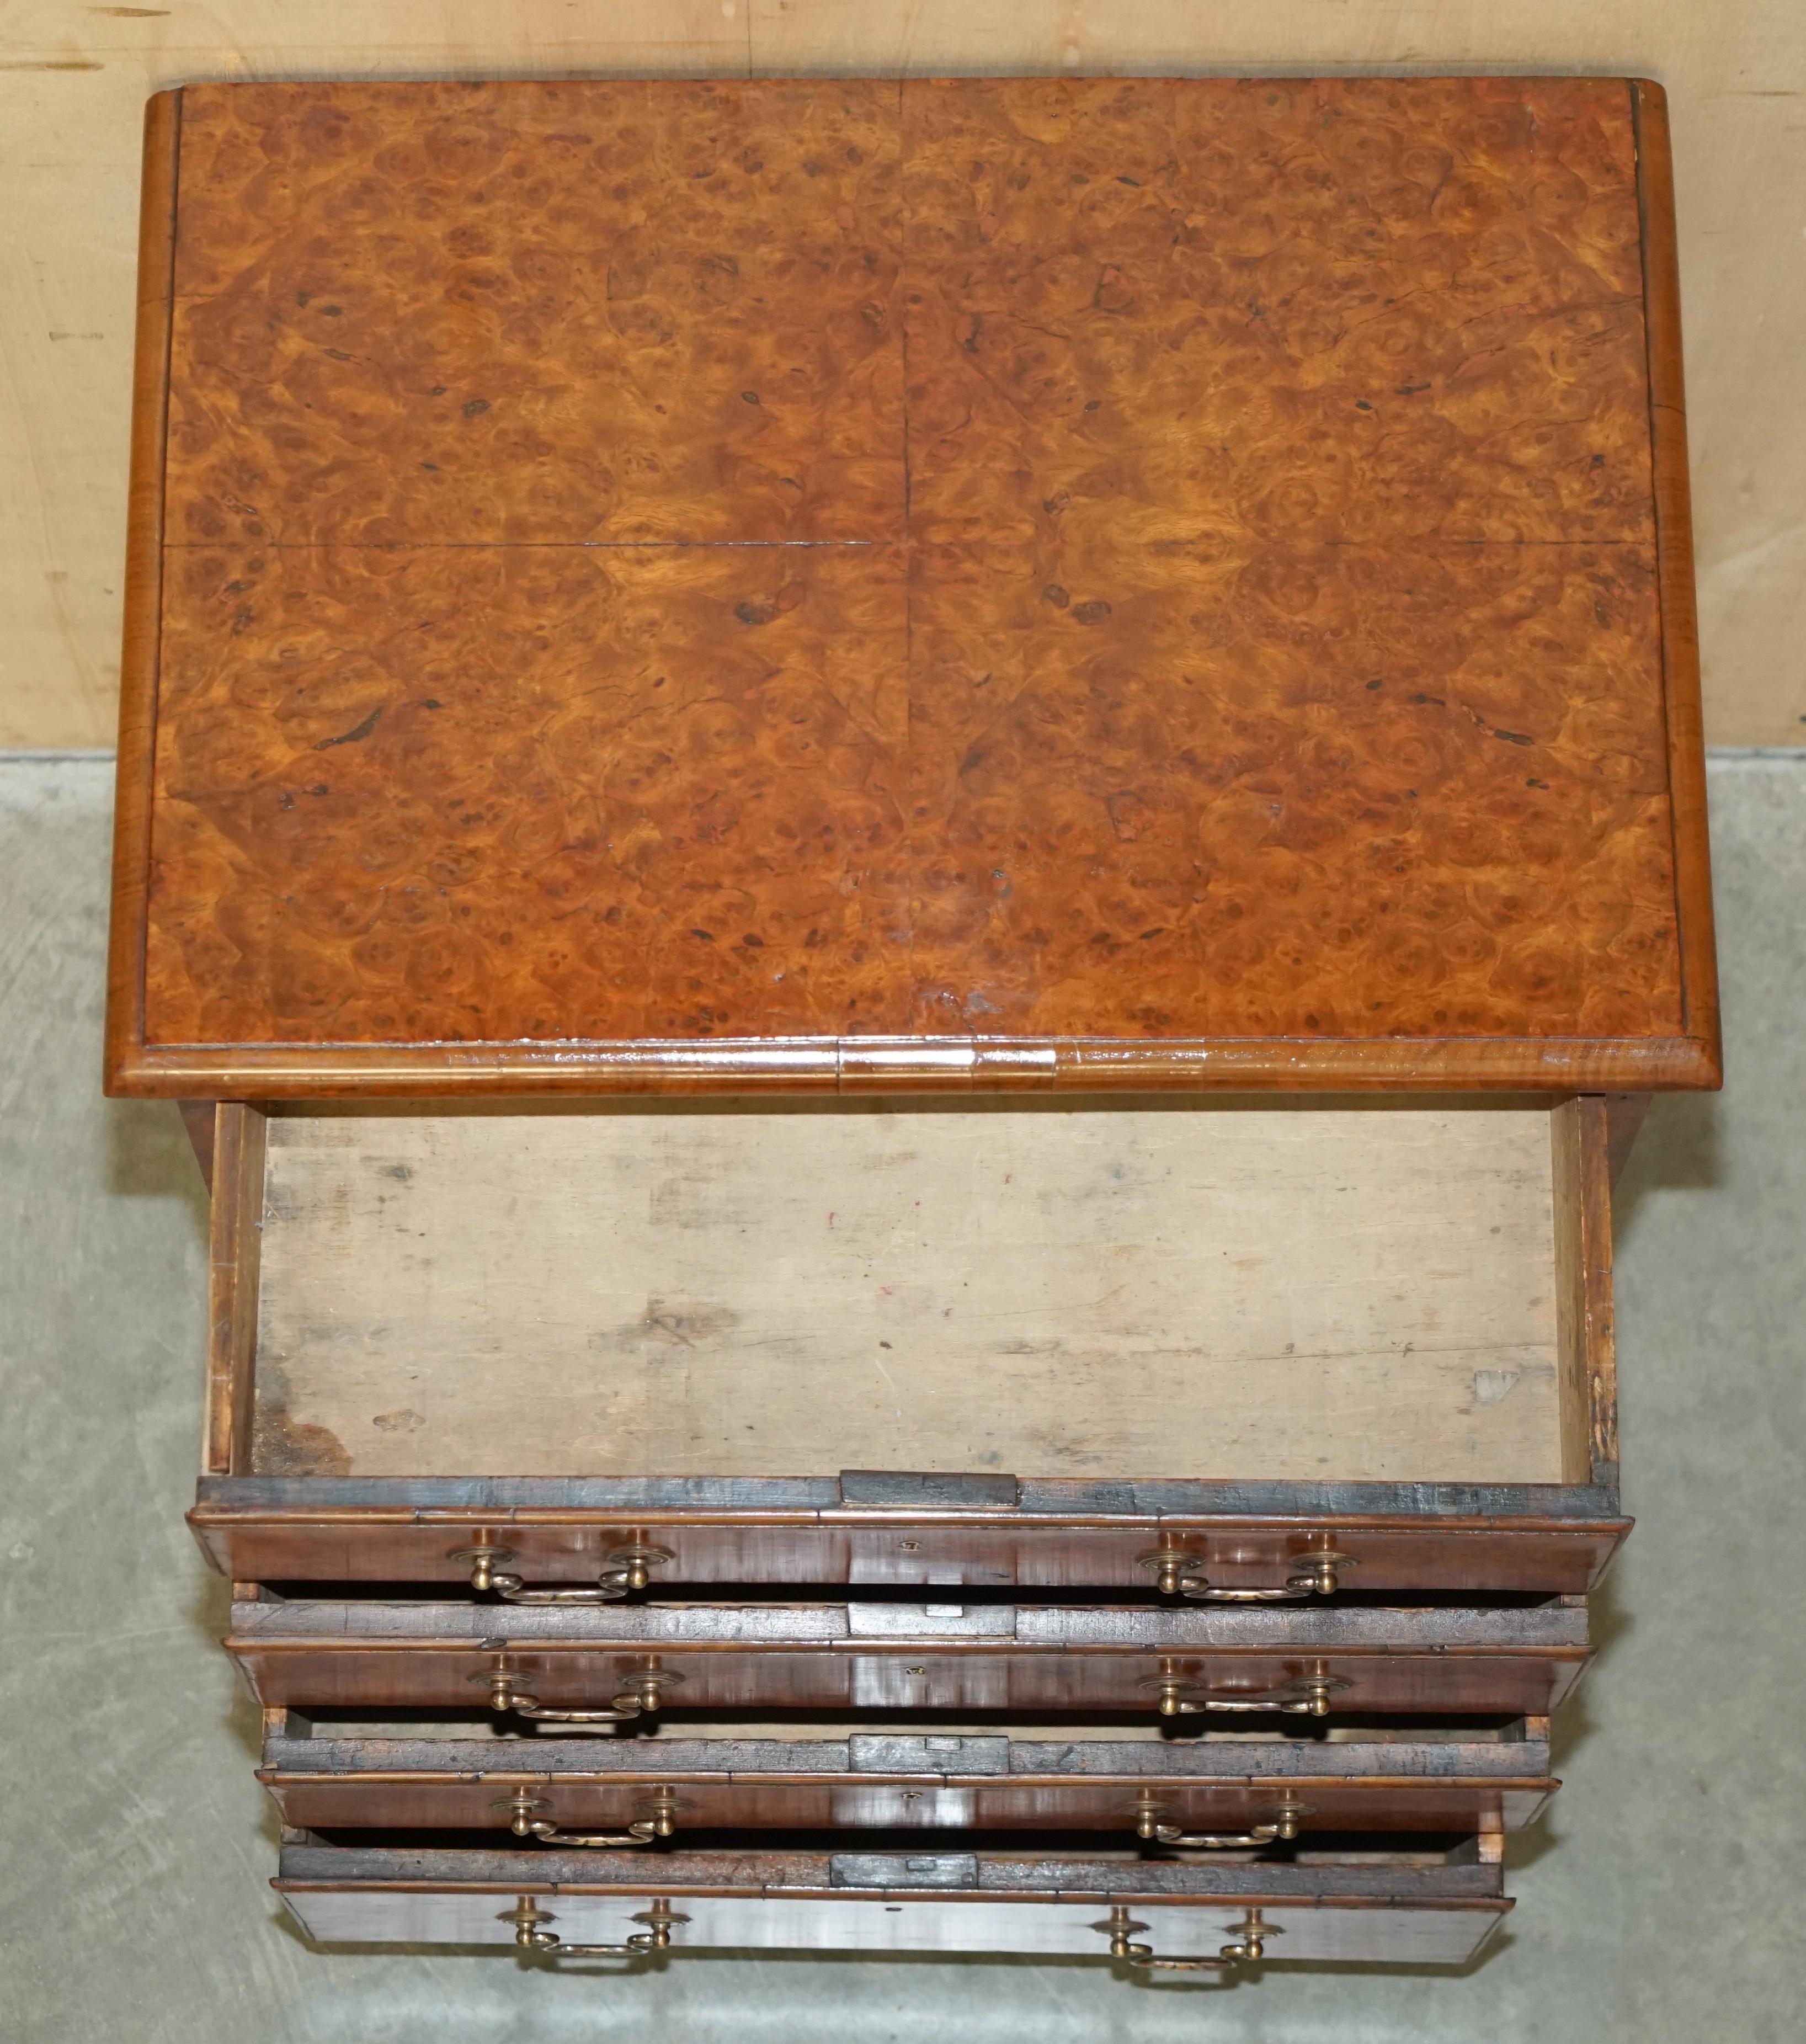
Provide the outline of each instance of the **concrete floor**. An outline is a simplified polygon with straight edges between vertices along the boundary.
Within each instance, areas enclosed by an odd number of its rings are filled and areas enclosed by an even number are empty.
[[[1514,1842],[1509,1937],[1466,1974],[1285,1968],[1227,1992],[1183,1981],[1134,1985],[1083,1964],[692,1958],[634,1977],[563,1977],[496,1958],[309,1951],[268,1892],[275,1831],[252,1775],[255,1724],[213,1643],[225,1625],[225,1585],[206,1573],[181,1520],[192,1491],[203,1334],[204,1218],[200,1181],[171,1107],[103,1101],[98,1091],[110,767],[98,759],[0,759],[0,2035],[14,2044],[241,2044],[655,2038],[679,2044],[964,2039],[1384,2041],[1775,2044],[1801,2031],[1806,1960],[1796,1915],[1806,1874],[1806,1782],[1796,1704],[1806,1685],[1806,1399],[1797,1351],[1806,1317],[1806,756],[1719,758],[1712,783],[1731,1081],[1723,1097],[1658,1102],[1620,1195],[1622,1424],[1626,1501],[1640,1525],[1598,1606],[1603,1655],[1557,1730],[1564,1791],[1543,1826]]]

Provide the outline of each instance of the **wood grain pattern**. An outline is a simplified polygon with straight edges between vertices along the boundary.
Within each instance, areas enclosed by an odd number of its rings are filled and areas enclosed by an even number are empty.
[[[236,1103],[217,1103],[211,1151],[221,1191],[212,1204],[209,1251],[208,1376],[202,1467],[209,1473],[225,1473],[249,1463],[256,1404],[256,1319],[259,1289],[260,1258],[267,1121],[263,1113]]]
[[[474,83],[393,86],[188,88],[169,482],[172,536],[202,544],[510,541],[870,540],[901,536],[902,509],[897,87],[875,83],[726,81],[694,85]]]
[[[1236,532],[1276,543],[1414,540],[1647,543],[1651,539],[1634,135],[1621,83],[1516,79],[920,80],[903,94],[913,525],[922,542],[1063,541],[1080,560],[1099,541],[1195,541]]]
[[[261,1216],[255,1472],[271,1475],[806,1475],[882,1466],[905,1441],[916,1469],[1041,1475],[1554,1482],[1563,1477],[1550,1114],[1537,1109],[1467,1112],[1136,1111],[273,1116],[262,1187],[242,1194]],[[1566,1215],[1561,1256],[1578,1279],[1579,1221]],[[1585,1481],[1586,1416],[1580,1409],[1570,1454]]]
[[[120,1071],[144,1041],[147,1032],[145,953],[156,797],[155,767],[162,630],[165,467],[174,282],[176,187],[182,94],[178,91],[156,94],[145,108],[140,198],[125,609],[115,797],[112,906],[109,939],[106,1059],[109,1074]]]
[[[1197,0],[528,0],[449,10],[407,0],[325,0],[302,9],[279,0],[180,0],[110,11],[72,0],[12,0],[6,12],[8,69],[0,74],[0,183],[9,193],[0,464],[20,485],[0,502],[0,607],[8,619],[9,663],[0,679],[0,743],[46,747],[110,744],[117,669],[120,533],[125,523],[139,122],[147,95],[183,79],[321,78],[947,77],[986,74],[1144,78],[1170,74],[1470,73],[1478,70],[1612,73],[1632,57],[1666,82],[1673,110],[1687,307],[1708,700],[1720,744],[1799,744],[1806,673],[1791,656],[1806,620],[1806,528],[1795,515],[1806,481],[1806,409],[1792,403],[1796,335],[1806,323],[1806,271],[1791,259],[1806,198],[1806,162],[1793,136],[1806,55],[1777,0],[1515,0],[1502,9],[1400,8],[1390,0],[1274,6],[1267,0],[1212,0],[1209,36],[1198,34]]]
[[[549,1781],[519,1768],[439,1777],[302,1777],[259,1770],[282,1822],[320,1830],[508,1831],[509,1799],[524,1788],[541,1804],[537,1815],[564,1830],[618,1831],[647,1813],[654,1786],[670,1787],[678,1797],[680,1836],[713,1831],[953,1830],[995,1833],[1055,1830],[1096,1832],[1101,1843],[1132,1844],[1140,1808],[1151,1803],[1162,1823],[1193,1831],[1234,1833],[1271,1820],[1290,1795],[1310,1806],[1302,1828],[1316,1842],[1339,1831],[1454,1835],[1524,1827],[1547,1804],[1550,1784],[1516,1781],[1482,1783],[1391,1778],[1355,1785],[1306,1775],[1280,1785],[1212,1788],[1165,1777],[1039,1784],[923,1777],[767,1780],[653,1769],[637,1783]]]
[[[822,1851],[758,1843],[647,1855],[633,1851],[491,1850],[375,1840],[340,1847],[294,1832],[282,1838],[282,1876],[303,1882],[338,1876],[378,1888],[444,1883],[513,1893],[519,1887],[569,1896],[659,1892],[662,1881],[688,1896],[724,1896],[750,1890],[799,1896],[951,1896],[1025,1904],[1055,1896],[1132,1896],[1154,1902],[1255,1896],[1366,1908],[1439,1898],[1459,1906],[1496,1899],[1501,1885],[1500,1838],[1485,1835],[1443,1848],[1351,1849],[1320,1864],[1158,1861],[1074,1850],[1047,1853]]]
[[[1660,84],[1639,79],[1632,84],[1644,252],[1645,322],[1649,354],[1649,398],[1658,573],[1662,619],[1662,671],[1668,736],[1684,999],[1689,1031],[1708,1047],[1721,1071],[1720,1022],[1713,934],[1698,620],[1682,352],[1678,256],[1667,95]]]
[[[1660,702],[1637,682],[1658,659],[1650,559],[1643,548],[1172,540],[1137,548],[1100,535],[1093,543],[917,550],[911,613],[920,659],[910,708],[916,1023],[929,1033],[1312,1038],[1630,1037],[1679,1030]]]
[[[374,1086],[1064,1082],[1162,1084],[1501,1083],[1541,1070],[1579,1083],[1710,1083],[1711,1016],[1681,986],[1671,747],[1695,742],[1664,719],[1636,129],[1623,81],[1461,79],[188,88],[169,478],[171,563],[147,948],[148,1021],[118,1021],[112,1080],[144,1091]],[[860,1068],[859,1044],[895,1041],[889,1070]]]
[[[901,1031],[909,1020],[894,961],[908,951],[903,555],[898,548],[533,548],[172,551],[157,851],[159,874],[186,873],[194,886],[162,892],[148,957],[168,1037],[206,1042],[245,1034],[343,1042],[571,1036],[581,1015],[628,1034],[704,1035],[765,1020],[774,1033],[803,1032],[827,1012],[871,1029]]]
[[[1197,1685],[1196,1696],[1236,1703],[1297,1696],[1302,1679],[1320,1672],[1339,1684],[1332,1710],[1436,1717],[1553,1712],[1575,1686],[1588,1656],[1585,1648],[1508,1653],[1470,1650],[1205,1654],[1152,1650],[1078,1652],[975,1647],[957,1652],[935,1642],[862,1646],[857,1651],[761,1643],[661,1649],[657,1665],[683,1685],[672,1709],[941,1712],[1005,1711],[1156,1712],[1151,1683],[1169,1672]],[[461,1709],[481,1694],[496,1657],[475,1647],[431,1640],[282,1642],[233,1635],[224,1642],[253,1696],[263,1704]],[[644,1654],[560,1644],[515,1658],[540,1704],[557,1708],[605,1708],[646,1663]]]
[[[1617,1410],[1608,1112],[1605,1101],[1593,1097],[1566,1103],[1551,1116],[1554,1145],[1558,1305],[1560,1320],[1562,1437],[1564,1477],[1567,1481],[1616,1485],[1618,1474]]]
[[[621,1829],[661,1785],[678,1794],[683,1832],[720,1828],[1082,1829],[1129,1835],[1143,1804],[1158,1805],[1163,1822],[1224,1833],[1266,1820],[1281,1803],[1303,1805],[1307,1831],[1400,1831],[1463,1835],[1520,1828],[1535,1819],[1553,1792],[1546,1738],[1417,1742],[1406,1737],[1334,1740],[1126,1738],[1114,1727],[1099,1737],[1046,1741],[997,1735],[856,1734],[848,1739],[656,1735],[626,1739],[523,1742],[471,1732],[462,1737],[337,1736],[334,1727],[297,1736],[298,1714],[271,1711],[258,1773],[285,1824],[315,1829],[497,1829],[509,1824],[508,1798],[523,1788],[541,1802],[540,1815],[563,1828]]]
[[[1585,1652],[1589,1623],[1584,1597],[1524,1606],[1312,1604],[1255,1606],[959,1603],[799,1599],[700,1604],[676,1600],[570,1607],[480,1605],[468,1599],[287,1596],[271,1593],[233,1604],[234,1633],[248,1648],[359,1642],[377,1651],[418,1645],[528,1652],[683,1650],[731,1654],[755,1646],[777,1652],[913,1653],[925,1641],[947,1652],[1309,1654],[1319,1653]]]
[[[1222,1481],[1016,1475],[982,1500],[939,1499],[914,1483],[901,1504],[882,1489],[829,1475],[396,1476],[255,1473],[241,1412],[246,1373],[222,1369],[211,1389],[214,1437],[237,1443],[229,1470],[202,1473],[190,1522],[213,1565],[233,1578],[275,1582],[334,1581],[465,1584],[473,1539],[512,1549],[517,1570],[532,1583],[593,1582],[616,1546],[651,1543],[672,1553],[661,1579],[677,1582],[1147,1585],[1142,1558],[1158,1545],[1176,1544],[1219,1585],[1251,1589],[1282,1585],[1301,1552],[1325,1542],[1351,1557],[1347,1580],[1366,1589],[1579,1592],[1591,1586],[1625,1531],[1615,1484]],[[999,1100],[947,1110],[922,1102],[793,1104],[779,1118],[793,1123],[895,1122],[931,1146],[943,1124],[969,1143],[982,1128],[1022,1120],[1022,1106]],[[674,1127],[705,1129],[724,1117],[714,1103],[601,1105],[576,1121],[621,1121],[668,1143]],[[336,1125],[381,1147],[418,1118],[375,1107],[349,1112],[319,1107],[272,1116],[279,1139],[297,1122]],[[340,1466],[347,1450],[329,1430],[280,1435],[284,1460],[322,1471]],[[1502,1097],[1455,1117],[1480,1158],[1488,1124],[1509,1131],[1523,1106]],[[238,1151],[217,1178],[216,1201],[263,1213],[263,1181],[236,1170]],[[1174,1102],[1160,1114],[1175,1129],[1236,1121],[1235,1110]],[[1602,1145],[1600,1118],[1565,1109],[1585,1173]],[[572,1140],[568,1111],[550,1105],[532,1117],[524,1152],[541,1131]],[[1592,1266],[1608,1224],[1600,1169],[1594,1231],[1566,1252]],[[248,1258],[259,1233],[242,1236],[239,1295],[249,1306],[262,1280]],[[371,1408],[407,1428],[421,1408],[411,1390]],[[1355,1124],[1423,1124],[1424,1111],[1403,1106],[1354,1117]],[[521,1111],[497,1103],[463,1116],[504,1126]],[[286,1412],[296,1386],[264,1385],[265,1404]],[[1324,1110],[1299,1105],[1289,1118],[1308,1130]],[[488,1166],[472,1166],[493,1198],[501,1182]],[[1465,1251],[1439,1284],[1465,1282]],[[710,1167],[678,1174],[684,1184],[705,1187]],[[1573,1427],[1576,1458],[1585,1455],[1585,1414]],[[1095,1110],[1082,1120],[1093,1137],[1112,1118]],[[1071,1117],[1044,1107],[1036,1118],[1057,1128]],[[1082,1433],[1098,1424],[1093,1400],[1080,1416]],[[1276,1119],[1256,1098],[1251,1127]],[[755,1127],[774,1118],[747,1108],[740,1117]],[[1456,1182],[1451,1199],[1470,1204],[1473,1189]],[[276,1251],[293,1219],[275,1216]],[[1296,1366],[1276,1383],[1297,1392]],[[385,1354],[398,1338],[393,1329],[375,1343]],[[377,1190],[401,1187],[378,1170]],[[1352,1158],[1328,1174],[1339,1185]],[[1414,1264],[1403,1281],[1422,1289]]]
[[[543,1705],[594,1708],[649,1666],[676,1680],[665,1714],[701,1710],[1089,1711],[1158,1718],[1151,1685],[1167,1673],[1199,1685],[1197,1694],[1236,1702],[1285,1697],[1315,1673],[1338,1681],[1331,1714],[1547,1715],[1577,1682],[1591,1653],[1582,1600],[1532,1608],[1185,1609],[873,1604],[620,1605],[580,1609],[309,1599],[234,1603],[227,1646],[253,1696],[265,1706],[471,1708],[496,1668],[511,1669]]]
[[[1715,1047],[1693,1038],[1460,1038],[1070,1039],[908,1036],[667,1038],[492,1044],[172,1046],[135,1051],[107,1078],[110,1091],[164,1097],[225,1097],[277,1100],[534,1096],[572,1101],[615,1095],[951,1093],[1046,1090],[1086,1097],[1120,1092],[1439,1093],[1453,1089],[1597,1090],[1631,1085],[1651,1091],[1715,1086],[1720,1082]]]
[[[453,1558],[485,1531],[516,1554],[513,1567],[532,1584],[594,1584],[615,1547],[650,1541],[674,1553],[660,1579],[688,1583],[1031,1585],[1087,1589],[1147,1585],[1139,1558],[1168,1539],[1205,1562],[1212,1581],[1250,1589],[1281,1585],[1292,1558],[1324,1537],[1354,1558],[1347,1579],[1370,1590],[1581,1593],[1595,1584],[1631,1525],[1619,1516],[1616,1491],[1504,1487],[1267,1485],[1255,1506],[1244,1489],[1203,1481],[1161,1486],[1173,1516],[1122,1485],[1100,1501],[1096,1486],[1065,1481],[1041,1484],[1036,1509],[1008,1520],[953,1521],[931,1514],[845,1515],[797,1507],[794,1485],[769,1477],[708,1488],[733,1495],[711,1509],[674,1501],[691,1484],[530,1479],[474,1485],[450,1479],[204,1477],[190,1522],[212,1566],[227,1577],[277,1583],[340,1581],[467,1585],[470,1562]]]
[[[1105,1939],[1096,1925],[1112,1901],[1129,1900],[1167,1954],[1215,1954],[1251,1906],[1259,1907],[1287,1959],[1454,1964],[1472,1958],[1509,1910],[1496,1862],[1419,1859],[1416,1863],[1185,1866],[1067,1858],[1019,1860],[973,1854],[673,1853],[635,1862],[622,1854],[520,1854],[320,1846],[302,1834],[285,1842],[276,1888],[309,1936],[317,1940],[506,1946],[513,1928],[501,1920],[526,1893],[571,1941],[621,1939],[647,1896],[669,1896],[686,1920],[674,1933],[674,1954],[686,1945],[755,1949],[998,1952],[1099,1958]]]

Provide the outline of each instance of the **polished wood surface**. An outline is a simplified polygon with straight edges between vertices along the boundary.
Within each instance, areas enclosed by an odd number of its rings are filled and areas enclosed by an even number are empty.
[[[1139,1921],[1151,1918],[1162,1952],[1215,1954],[1251,1906],[1260,1908],[1274,1935],[1274,1957],[1449,1964],[1470,1959],[1512,1907],[1502,1896],[1496,1838],[1458,1854],[1312,1865],[1179,1865],[1078,1858],[1010,1858],[970,1853],[678,1852],[656,1855],[497,1853],[320,1846],[303,1833],[285,1842],[276,1888],[309,1936],[321,1941],[506,1945],[513,1929],[501,1919],[529,1894],[567,1940],[618,1940],[632,1931],[645,1897],[667,1896],[683,1916],[672,1943],[770,1949],[1019,1952],[1106,1958],[1106,1932],[1097,1927],[1112,1903],[1132,1902]]]
[[[464,1737],[367,1737],[271,1710],[259,1773],[284,1823],[316,1829],[498,1829],[512,1822],[509,1799],[523,1790],[538,1802],[537,1816],[563,1829],[619,1829],[646,1813],[648,1798],[661,1788],[675,1795],[682,1831],[726,1828],[1081,1829],[1132,1835],[1143,1808],[1185,1830],[1239,1832],[1295,1807],[1305,1832],[1373,1831],[1462,1835],[1520,1828],[1539,1815],[1556,1785],[1549,1776],[1546,1719],[1515,1727],[1525,1736],[1413,1742],[1408,1736],[1321,1739],[1125,1739],[1118,1727],[1056,1740],[994,1735],[856,1733],[847,1739],[671,1735],[589,1740]]]
[[[1654,517],[1662,627],[1664,696],[1674,836],[1682,996],[1690,1029],[1702,1039],[1716,1043],[1720,1035],[1708,842],[1699,632],[1683,363],[1678,257],[1667,94],[1661,86],[1640,79],[1631,85],[1639,171]]]
[[[140,117],[148,94],[185,79],[415,78],[1113,75],[1513,71],[1611,74],[1633,60],[1664,81],[1673,110],[1701,547],[1700,577],[1714,650],[1706,679],[1713,734],[1720,745],[1797,745],[1806,705],[1806,670],[1793,659],[1806,537],[1795,510],[1806,489],[1806,409],[1793,403],[1796,335],[1806,325],[1806,270],[1792,260],[1806,211],[1806,162],[1793,133],[1806,58],[1784,0],[1512,1],[1503,8],[1400,8],[1381,0],[1274,6],[1270,0],[1211,0],[1208,36],[1199,34],[1197,0],[519,0],[457,9],[378,0],[333,10],[272,0],[179,0],[111,10],[69,0],[10,0],[0,86],[0,170],[17,276],[36,282],[9,294],[4,316],[8,378],[0,386],[0,458],[18,486],[0,501],[0,612],[8,620],[8,663],[0,675],[0,746],[67,747],[110,744],[115,723],[133,299]]]
[[[1629,1528],[1613,1489],[1412,1485],[1092,1485],[1050,1481],[1024,1488],[1023,1507],[1007,1516],[918,1511],[863,1513],[838,1510],[835,1485],[751,1478],[726,1483],[302,1478],[203,1477],[190,1522],[213,1567],[232,1580],[468,1584],[472,1542],[509,1546],[524,1580],[538,1585],[594,1583],[617,1546],[651,1543],[674,1555],[656,1573],[667,1582],[1146,1588],[1152,1577],[1140,1558],[1169,1543],[1202,1562],[1212,1583],[1249,1588],[1282,1585],[1297,1557],[1326,1540],[1352,1558],[1343,1580],[1369,1590],[1581,1593],[1594,1585]]]
[[[450,1778],[300,1777],[259,1770],[284,1822],[322,1830],[508,1830],[511,1799],[525,1788],[538,1805],[532,1815],[565,1831],[619,1832],[651,1811],[655,1785],[674,1792],[679,1835],[722,1830],[1087,1831],[1130,1846],[1144,1808],[1162,1824],[1192,1833],[1237,1834],[1274,1820],[1292,1796],[1308,1806],[1301,1836],[1354,1831],[1446,1835],[1523,1827],[1547,1803],[1552,1784],[1529,1780],[1481,1783],[1397,1777],[1354,1784],[1307,1774],[1277,1786],[1214,1786],[1167,1778],[1041,1783],[899,1777],[763,1781],[653,1769],[639,1783],[547,1781],[523,1766]]]
[[[144,948],[151,878],[163,612],[165,466],[175,263],[175,201],[181,94],[166,91],[152,98],[145,109],[141,180],[130,471],[106,1023],[106,1063],[110,1077],[119,1074],[146,1039]]]
[[[114,1085],[175,1092],[938,1084],[1706,1084],[1716,1074],[1700,839],[1677,811],[1662,656],[1678,544],[1652,501],[1645,221],[1666,213],[1623,80],[1477,79],[188,87],[183,94],[154,845],[125,845],[121,945],[144,977],[115,997]]]
[[[672,1681],[665,1709],[1078,1710],[1140,1712],[1157,1721],[1157,1684],[1166,1675],[1198,1685],[1193,1694],[1233,1701],[1296,1700],[1312,1674],[1336,1681],[1332,1713],[1547,1715],[1570,1691],[1590,1656],[1586,1612],[1581,1600],[1527,1609],[1180,1609],[872,1604],[610,1605],[584,1609],[314,1600],[235,1602],[227,1647],[256,1700],[266,1705],[436,1707],[460,1710],[482,1702],[491,1673],[511,1670],[540,1704],[561,1708],[597,1708],[649,1667]]]

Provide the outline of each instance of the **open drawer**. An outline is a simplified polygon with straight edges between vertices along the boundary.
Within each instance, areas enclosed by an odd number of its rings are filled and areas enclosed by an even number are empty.
[[[1604,1102],[1025,1105],[1009,1097],[947,1105],[879,1100],[732,1111],[711,1102],[543,1112],[221,1105],[215,1124],[212,1391],[195,1527],[215,1565],[240,1581],[463,1582],[509,1597],[563,1586],[605,1596],[674,1582],[1139,1585],[1210,1600],[1402,1589],[1570,1592],[1589,1587],[1626,1527],[1617,1506],[1606,1115]]]
[[[574,1731],[693,1710],[1096,1711],[1220,1724],[1380,1713],[1420,1716],[1547,1715],[1578,1681],[1590,1654],[1584,1597],[1529,1608],[1066,1608],[983,1604],[655,1603],[498,1611],[469,1601],[262,1598],[235,1601],[226,1646],[259,1704],[461,1708],[486,1703],[513,1720]]]
[[[1317,1737],[1218,1733],[1176,1739],[1143,1721],[1089,1727],[976,1725],[874,1732],[867,1723],[798,1725],[692,1718],[645,1735],[593,1739],[509,1737],[498,1723],[394,1723],[275,1708],[267,1711],[259,1774],[285,1825],[317,1831],[511,1831],[553,1847],[580,1842],[571,1834],[613,1834],[618,1845],[719,1830],[1086,1831],[1195,1847],[1201,1833],[1224,1848],[1281,1845],[1293,1835],[1375,1831],[1462,1835],[1518,1829],[1538,1816],[1552,1792],[1547,1718],[1453,1732],[1348,1726]]]
[[[276,1890],[314,1942],[508,1947],[549,1958],[596,1951],[627,1958],[708,1949],[1020,1954],[1090,1958],[1137,1970],[1167,1956],[1197,1958],[1228,1977],[1266,1959],[1460,1965],[1475,1956],[1508,1911],[1496,1834],[1440,1850],[1324,1857],[1317,1863],[1155,1863],[1122,1856],[746,1850],[658,1854],[540,1853],[324,1844],[305,1832],[285,1838]]]

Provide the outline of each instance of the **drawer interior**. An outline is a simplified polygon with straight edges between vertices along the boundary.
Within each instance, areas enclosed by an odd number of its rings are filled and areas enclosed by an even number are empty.
[[[819,1109],[619,1108],[562,1112],[225,1111],[216,1180],[216,1470],[269,1476],[815,1476],[866,1467],[1055,1477],[1543,1484],[1587,1481],[1589,1400],[1598,1394],[1588,1293],[1609,1281],[1604,1226],[1604,1112],[1585,1101],[1498,1106],[946,1107],[877,1102]]]

